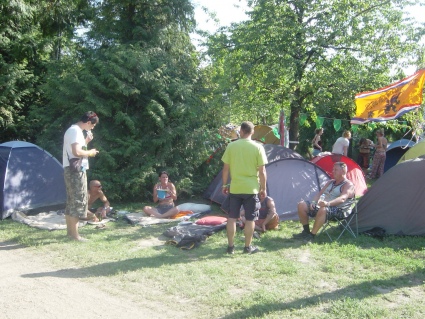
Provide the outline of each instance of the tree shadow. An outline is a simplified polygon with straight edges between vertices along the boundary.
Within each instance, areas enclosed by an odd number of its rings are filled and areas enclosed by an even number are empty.
[[[340,300],[343,296],[359,300],[365,299],[375,295],[384,294],[389,293],[399,288],[420,286],[423,284],[424,276],[424,271],[418,271],[413,273],[407,274],[397,277],[361,282],[363,283],[355,284],[330,292],[326,292],[305,298],[301,298],[288,302],[264,303],[258,303],[248,308],[245,308],[228,315],[220,317],[224,319],[241,319],[250,317],[254,317],[258,318],[267,316],[280,311],[289,310],[291,311],[325,303]],[[385,290],[381,288],[385,286]]]
[[[109,276],[145,269],[157,269],[159,265],[171,265],[192,263],[194,257],[198,259],[208,258],[212,259],[227,258],[233,258],[225,254],[225,247],[215,248],[210,248],[197,252],[196,256],[190,251],[184,251],[174,247],[165,245],[167,246],[159,246],[162,248],[170,248],[165,252],[161,252],[161,254],[157,256],[152,256],[132,258],[123,260],[96,264],[96,265],[78,268],[67,268],[53,271],[28,273],[21,276],[27,278],[53,277],[64,278],[84,278]],[[175,256],[179,252],[184,252],[184,256]]]

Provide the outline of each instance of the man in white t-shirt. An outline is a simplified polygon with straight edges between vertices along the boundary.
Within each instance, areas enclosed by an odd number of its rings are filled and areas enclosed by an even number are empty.
[[[99,119],[96,113],[89,111],[82,116],[79,122],[73,125],[65,132],[63,148],[63,158],[64,176],[67,194],[67,200],[65,214],[67,229],[67,234],[71,239],[79,241],[86,241],[79,235],[78,228],[79,218],[86,218],[87,214],[88,201],[87,188],[87,178],[86,171],[88,168],[88,157],[94,157],[99,152],[95,149],[87,150],[87,144],[94,138],[90,131],[98,124]],[[71,170],[70,163],[71,158],[83,158],[81,165],[78,171]],[[84,138],[83,130],[87,131],[87,136]]]
[[[346,130],[343,134],[342,137],[338,138],[334,144],[332,149],[332,153],[347,156],[348,152],[349,143],[349,139],[351,139],[351,132]]]

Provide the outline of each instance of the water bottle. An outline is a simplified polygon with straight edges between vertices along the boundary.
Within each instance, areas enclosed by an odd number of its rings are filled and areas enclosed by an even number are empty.
[[[318,200],[324,202],[325,200],[325,194],[323,194],[320,196],[320,200]]]

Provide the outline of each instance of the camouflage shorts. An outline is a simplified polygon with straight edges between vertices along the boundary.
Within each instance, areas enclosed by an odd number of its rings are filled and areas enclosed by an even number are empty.
[[[88,200],[87,181],[87,177],[85,172],[71,172],[70,168],[69,166],[64,168],[64,178],[66,187],[67,195],[67,201],[66,205],[65,214],[73,217],[82,218],[87,218]]]

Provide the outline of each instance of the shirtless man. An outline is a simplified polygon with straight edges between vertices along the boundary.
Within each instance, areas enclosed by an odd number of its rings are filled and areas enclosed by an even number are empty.
[[[88,201],[88,206],[90,213],[90,215],[88,211],[88,219],[93,219],[94,221],[98,221],[98,215],[102,218],[106,218],[106,216],[111,210],[110,204],[107,198],[103,192],[101,183],[97,180],[93,180],[89,182]],[[93,204],[98,200],[102,201],[103,205],[97,208],[93,208]]]

